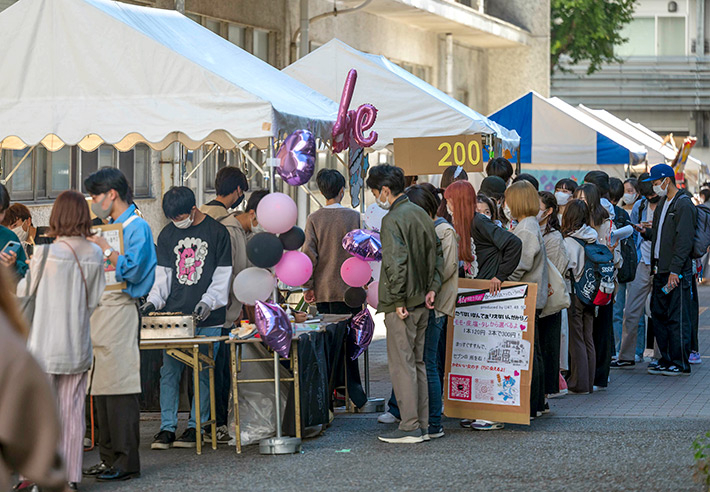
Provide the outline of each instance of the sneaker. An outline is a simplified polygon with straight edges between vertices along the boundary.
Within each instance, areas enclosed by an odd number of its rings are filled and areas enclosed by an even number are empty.
[[[173,447],[178,448],[196,448],[196,437],[197,439],[196,429],[192,428],[188,428],[179,438],[174,441]],[[200,433],[200,439],[202,439],[202,435]]]
[[[467,419],[461,419],[460,422],[459,421],[461,427],[466,428],[471,428],[472,423],[476,421],[475,420]]]
[[[435,439],[439,438],[444,437],[445,434],[442,426],[437,427],[432,427],[430,426],[428,430],[428,435],[431,439]]]
[[[636,361],[618,360],[616,361],[612,361],[610,365],[610,368],[615,369],[632,369],[635,367]]]
[[[422,438],[424,442],[428,442],[431,441],[431,438],[429,434],[427,432],[426,434],[422,434]]]
[[[690,353],[689,359],[689,363],[692,364],[701,364],[702,362],[701,356],[700,356],[699,352],[694,351]]]
[[[499,430],[504,428],[504,424],[500,422],[495,422],[483,420],[475,420],[471,425],[471,429],[476,430],[482,431]]]
[[[419,443],[425,441],[420,428],[412,431],[404,431],[400,429],[397,429],[390,433],[378,436],[379,440],[387,443],[400,444]]]
[[[579,392],[571,390],[568,390],[568,394],[573,395],[587,395],[590,393],[588,392]]]
[[[662,375],[663,371],[667,369],[666,367],[661,365],[660,363],[656,362],[655,364],[653,363],[649,363],[647,370],[648,373],[654,375]]]
[[[170,448],[175,441],[175,433],[167,430],[163,430],[154,436],[154,440],[151,445],[151,449],[158,450],[165,450]]]
[[[605,387],[594,385],[593,387],[593,391],[607,391],[607,387]]]
[[[228,425],[224,425],[219,427],[216,429],[216,434],[217,442],[223,444],[230,443],[228,442],[232,439],[229,433]]]
[[[560,390],[560,392],[551,394],[548,395],[548,399],[560,398],[563,397],[568,394],[569,389],[562,389],[564,390]]]
[[[644,356],[642,355],[635,355],[635,362],[638,363],[643,363],[645,360]]]
[[[671,366],[667,368],[664,368],[661,372],[661,374],[665,376],[672,376],[670,377],[678,376],[682,375],[685,371],[674,365]],[[688,375],[690,372],[688,369],[687,371]]]
[[[544,410],[543,408],[542,414],[548,414],[550,413],[550,409],[549,404],[546,400],[544,404]]]
[[[649,368],[654,368],[658,366],[659,365],[659,361],[655,359],[651,359],[651,360],[648,365]]]
[[[390,412],[386,412],[377,417],[379,418],[376,420],[380,423],[385,424],[392,424],[400,422],[400,419],[396,417],[392,414]]]

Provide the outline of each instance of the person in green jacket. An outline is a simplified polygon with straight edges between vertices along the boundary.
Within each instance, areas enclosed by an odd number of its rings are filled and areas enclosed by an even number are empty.
[[[387,349],[389,370],[401,415],[401,420],[398,430],[378,437],[381,441],[392,443],[417,443],[428,439],[428,391],[426,369],[423,356],[426,330],[428,324],[429,310],[434,309],[435,297],[441,286],[441,271],[443,267],[441,245],[437,238],[433,221],[422,208],[414,204],[403,194],[405,183],[403,169],[387,165],[378,165],[370,170],[367,183],[380,207],[389,211],[382,220],[381,237],[383,261],[379,286],[379,300],[378,311],[385,313],[385,323],[387,331]]]
[[[14,270],[18,279],[24,277],[28,268],[26,254],[21,246],[16,254],[14,251],[8,252],[3,251],[8,242],[13,241],[19,244],[20,241],[16,234],[6,227],[0,225],[0,265],[10,269]],[[4,217],[6,211],[10,205],[10,196],[5,186],[0,183],[0,223]]]

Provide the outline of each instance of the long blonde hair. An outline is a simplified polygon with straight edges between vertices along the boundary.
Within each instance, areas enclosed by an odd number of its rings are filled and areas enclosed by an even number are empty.
[[[9,271],[5,268],[0,266],[0,310],[8,320],[11,326],[22,338],[26,338],[28,334],[27,324],[19,310],[15,294],[13,290],[14,284],[9,277]]]

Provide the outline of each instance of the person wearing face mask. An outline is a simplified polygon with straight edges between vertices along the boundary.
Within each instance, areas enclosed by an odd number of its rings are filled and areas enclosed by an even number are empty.
[[[502,227],[502,224],[498,218],[498,208],[494,201],[483,193],[480,192],[476,195],[477,203],[476,211],[486,216],[493,222],[500,227]]]
[[[192,313],[198,320],[195,335],[200,336],[219,336],[225,323],[232,275],[232,252],[230,236],[226,227],[197,208],[194,193],[187,186],[171,187],[163,197],[162,206],[165,216],[171,221],[160,233],[157,244],[158,264],[154,283],[141,310],[142,314],[147,315],[154,311]],[[177,429],[180,380],[184,365],[169,355],[164,351],[160,379],[161,426],[151,445],[151,449],[163,450],[171,447],[186,448],[196,448],[197,439],[202,439],[202,429],[196,429],[194,400],[193,401],[187,430],[176,440],[175,433]],[[208,370],[204,368],[199,373],[201,422],[209,421],[210,405],[210,394]]]
[[[539,321],[540,339],[540,345],[544,361],[544,386],[546,395],[554,395],[559,393],[560,369],[560,356],[563,330],[565,343],[568,338],[568,330],[566,314],[562,310],[545,316],[541,316]],[[540,207],[537,217],[542,233],[547,258],[564,279],[568,268],[569,258],[564,239],[560,231],[560,224],[558,218],[558,207],[554,195],[546,191],[539,191]],[[548,402],[545,402],[545,411],[549,410]],[[567,357],[567,347],[565,347],[565,360]]]
[[[382,220],[381,237],[383,258],[380,278],[378,312],[385,312],[385,325],[387,329],[387,353],[391,379],[401,416],[399,428],[393,432],[378,436],[381,441],[389,443],[417,443],[428,439],[429,412],[426,367],[423,356],[430,309],[435,309],[436,292],[440,291],[443,266],[442,246],[436,235],[434,222],[422,208],[410,202],[404,194],[404,173],[399,167],[386,165],[379,165],[371,168],[366,182],[380,207],[389,211]]]
[[[0,265],[14,271],[16,281],[24,277],[28,268],[26,255],[22,248],[16,253],[13,251],[6,252],[2,251],[10,240],[19,244],[20,241],[16,234],[4,225],[0,225]],[[2,223],[10,205],[10,196],[4,185],[0,184],[0,223]]]
[[[630,214],[633,209],[635,202],[641,198],[641,194],[639,186],[639,181],[635,178],[627,178],[623,183],[624,189],[624,193],[622,198],[623,204],[623,208]]]
[[[30,211],[25,205],[18,203],[14,203],[6,211],[2,224],[14,232],[17,236],[27,257],[32,256],[32,249],[34,246],[34,238],[36,231],[32,224],[32,219]]]
[[[572,198],[573,193],[575,192],[578,186],[574,180],[567,178],[565,178],[558,181],[555,186],[555,198],[557,202],[559,210],[558,219],[561,224],[563,214],[567,204]]]
[[[246,251],[246,240],[240,223],[230,210],[239,206],[243,201],[245,192],[249,189],[247,178],[238,167],[228,166],[219,170],[216,176],[215,183],[216,198],[208,203],[200,207],[200,211],[211,217],[226,227],[230,237],[232,261],[232,275],[229,283],[231,287],[235,277],[248,266]],[[217,441],[223,443],[229,442],[228,423],[229,397],[231,382],[227,344],[220,342],[217,354],[217,362],[215,368],[215,382]],[[241,315],[242,305],[230,287],[229,292],[229,302],[226,309],[225,320],[221,335],[227,336]]]
[[[650,176],[645,181],[653,183],[653,191],[661,198],[655,211],[651,228],[640,227],[639,231],[645,238],[652,241],[652,261],[653,287],[651,301],[651,309],[654,321],[654,330],[661,357],[656,367],[647,369],[649,373],[669,376],[690,375],[689,357],[691,350],[692,265],[691,254],[696,225],[697,213],[691,199],[677,188],[673,168],[665,164],[657,164],[651,168]]]
[[[129,204],[130,194],[128,182],[120,170],[113,168],[103,168],[86,178],[84,185],[92,200],[91,209],[98,218],[123,226],[123,253],[113,250],[104,238],[96,236],[86,238],[100,246],[105,262],[110,262],[114,268],[117,281],[126,283],[126,289],[105,291],[90,320],[94,362],[90,382],[89,393],[94,396],[99,432],[99,451],[101,462],[84,471],[85,475],[94,476],[103,481],[115,481],[140,476],[139,443],[139,396],[141,392],[140,369],[140,356],[138,342],[139,319],[136,301],[147,294],[155,280],[156,254],[151,229],[147,222],[136,214],[135,205]]]
[[[244,243],[244,247],[246,248],[246,242],[254,235],[261,232],[266,232],[258,222],[256,215],[256,210],[261,200],[264,197],[269,194],[269,190],[258,190],[251,193],[247,201],[245,211],[241,213],[236,213],[236,218],[241,226],[243,233],[241,236]],[[248,266],[252,266],[250,262]]]
[[[616,360],[611,363],[611,369],[622,369],[633,368],[636,363],[643,362],[643,354],[646,346],[645,331],[646,326],[644,316],[647,299],[651,292],[653,283],[651,272],[652,241],[643,238],[641,234],[636,233],[634,237],[636,245],[638,263],[635,278],[626,286],[627,302],[624,310],[622,328],[620,349]],[[640,177],[639,189],[643,197],[635,203],[630,215],[630,221],[643,227],[651,227],[654,213],[660,198],[653,190],[652,183],[643,181],[649,177],[649,173],[643,173]]]

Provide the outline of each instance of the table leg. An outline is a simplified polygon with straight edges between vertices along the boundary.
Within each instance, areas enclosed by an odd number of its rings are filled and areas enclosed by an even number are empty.
[[[300,439],[301,437],[302,424],[301,419],[300,391],[299,372],[298,344],[296,341],[291,348],[292,352],[293,371],[294,387],[295,417],[295,421],[296,437]]]
[[[212,447],[215,451],[217,449],[216,430],[216,399],[214,381],[214,371],[216,364],[214,350],[214,344],[208,344],[208,355],[212,362],[211,366],[209,368],[209,378],[210,400],[210,411],[211,429]]]
[[[236,450],[237,454],[241,453],[240,424],[239,412],[238,393],[237,361],[237,344],[230,344],[231,366],[232,387],[234,411],[235,423],[235,430]]]
[[[193,347],[193,364],[194,386],[194,404],[195,410],[196,432],[196,448],[198,456],[202,451],[202,424],[201,419],[200,396],[200,383],[199,379],[200,373],[199,368],[200,364],[199,357],[199,346],[195,344]]]

